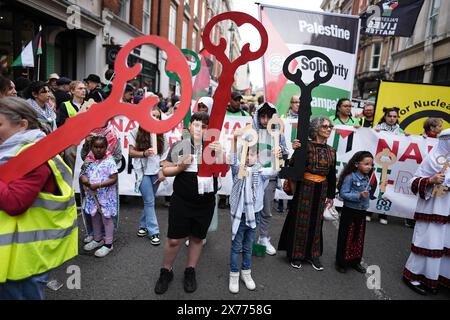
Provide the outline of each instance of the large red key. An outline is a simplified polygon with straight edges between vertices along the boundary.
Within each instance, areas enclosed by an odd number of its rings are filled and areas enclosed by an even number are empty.
[[[192,92],[192,84],[191,73],[183,53],[175,46],[166,39],[158,36],[147,35],[132,40],[120,50],[115,61],[115,72],[116,76],[113,82],[112,91],[109,97],[100,103],[94,105],[87,111],[67,120],[64,125],[40,141],[30,147],[0,167],[0,179],[7,183],[21,177],[44,163],[71,145],[78,145],[93,129],[101,127],[110,119],[121,114],[132,120],[138,121],[141,127],[152,133],[163,133],[178,125],[183,119],[190,108]],[[142,69],[142,64],[138,63],[132,67],[127,66],[127,56],[134,48],[146,44],[154,45],[167,52],[167,59],[166,70],[177,73],[181,81],[181,103],[173,116],[165,120],[156,120],[151,115],[151,109],[158,102],[157,97],[153,96],[142,99],[138,105],[121,102],[122,95],[127,82],[134,79]]]
[[[207,24],[203,32],[202,38],[205,48],[209,53],[213,54],[222,65],[222,72],[218,81],[218,86],[213,97],[214,101],[209,124],[208,129],[215,129],[221,131],[226,111],[227,106],[230,100],[231,88],[234,81],[234,74],[239,67],[259,58],[265,53],[268,45],[268,35],[263,25],[257,20],[248,14],[241,12],[226,12],[213,17]],[[226,39],[221,38],[218,45],[213,45],[210,39],[211,30],[215,25],[224,20],[232,20],[239,26],[248,23],[252,25],[258,30],[261,37],[261,44],[259,49],[254,52],[250,50],[250,44],[246,42],[241,51],[241,55],[231,62],[226,55],[227,45]],[[220,175],[225,176],[228,168],[226,164],[212,163],[205,160],[205,153],[202,154],[202,162],[199,169],[198,175],[204,177],[208,177],[212,175],[216,177]],[[203,151],[213,141],[211,137],[206,137]]]

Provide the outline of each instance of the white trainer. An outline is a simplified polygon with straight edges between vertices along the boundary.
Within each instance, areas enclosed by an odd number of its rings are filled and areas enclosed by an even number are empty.
[[[276,250],[270,242],[270,238],[266,237],[260,237],[258,242],[260,245],[264,245],[266,248],[266,254],[270,255],[272,256],[276,254]]]
[[[371,222],[371,217],[370,216],[366,216],[366,220],[367,222]]]
[[[188,247],[189,247],[189,243],[190,243],[188,238],[185,242],[185,246]],[[203,247],[205,245],[206,245],[207,240],[206,239],[206,238],[202,240]]]
[[[234,294],[238,293],[239,291],[239,272],[230,272],[229,285],[229,291]]]
[[[384,225],[387,225],[388,224],[388,220],[386,219],[380,219],[379,222]]]
[[[102,246],[103,246],[104,242],[102,239],[100,242],[93,240],[92,241],[85,245],[83,248],[85,251],[90,251]]]
[[[89,235],[87,236],[83,239],[84,244],[85,243],[88,243],[92,241],[93,241],[94,237],[93,239],[93,236]]]
[[[248,290],[254,290],[256,289],[256,285],[254,281],[251,276],[251,271],[250,269],[248,270],[241,270],[241,278],[245,284]]]
[[[95,252],[95,256],[98,257],[104,257],[110,253],[113,249],[113,246],[110,247],[112,248],[105,247],[107,246],[103,246]]]

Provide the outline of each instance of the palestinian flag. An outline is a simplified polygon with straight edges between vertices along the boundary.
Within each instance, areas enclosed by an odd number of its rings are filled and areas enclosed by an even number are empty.
[[[260,19],[266,30],[269,38],[267,51],[264,56],[264,75],[265,99],[276,106],[279,114],[283,115],[287,113],[290,104],[290,100],[293,95],[301,95],[299,86],[286,78],[283,72],[284,61],[292,54],[304,50],[312,50],[322,53],[330,59],[333,65],[333,70],[327,70],[326,62],[321,58],[314,56],[311,60],[301,55],[289,63],[289,73],[294,74],[301,71],[302,81],[307,85],[313,80],[316,72],[323,78],[328,72],[332,72],[332,79],[314,88],[311,93],[312,99],[311,104],[313,116],[323,115],[330,116],[334,114],[337,101],[341,98],[350,98],[352,94],[356,63],[359,28],[359,18],[355,16],[330,14],[322,12],[314,12],[288,8],[277,7],[264,4],[260,4]]]
[[[35,56],[42,55],[42,28],[40,25],[38,33],[33,40],[28,43],[22,51],[20,55],[15,59],[11,66],[14,67],[35,67]]]
[[[196,76],[194,81],[193,90],[193,99],[197,99],[199,97],[205,96],[207,95],[209,91],[210,81],[210,76],[208,67],[206,61],[205,57],[202,55],[200,55],[201,63],[201,67],[199,72]]]
[[[208,95],[210,83],[210,75],[209,70],[206,59],[210,57],[209,53],[205,49],[201,50],[199,55],[201,62],[201,67],[199,73],[195,77],[193,87],[193,91],[192,100],[195,100],[194,107],[191,111],[193,113],[197,111],[197,105],[199,98]],[[185,129],[187,128],[190,122],[191,114],[189,111],[183,121]]]

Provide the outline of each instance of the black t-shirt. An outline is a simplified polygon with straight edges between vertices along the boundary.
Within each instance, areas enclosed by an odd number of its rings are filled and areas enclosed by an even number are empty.
[[[215,199],[215,194],[218,189],[217,178],[214,178],[214,192],[202,194],[201,196],[198,192],[198,185],[197,178],[198,172],[189,172],[183,171],[176,176],[173,183],[173,190],[176,195],[189,202],[212,201]],[[198,154],[199,158],[201,154],[200,146],[194,146],[189,139],[184,139],[173,144],[169,150],[166,160],[173,163],[177,163],[179,158],[181,158],[184,154],[185,150],[190,150],[190,155]]]

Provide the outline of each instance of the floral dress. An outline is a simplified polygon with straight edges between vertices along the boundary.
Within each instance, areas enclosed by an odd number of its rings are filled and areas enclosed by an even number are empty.
[[[85,170],[84,174],[88,179],[91,184],[104,182],[110,179],[111,175],[118,173],[118,169],[114,160],[112,157],[107,157],[106,159],[98,160],[89,163]],[[104,217],[109,218],[117,215],[117,211],[118,195],[116,185],[98,188],[96,191],[96,196],[101,207],[101,211]],[[84,212],[93,216],[96,214],[98,209],[92,193],[86,189],[86,201],[84,207]]]

